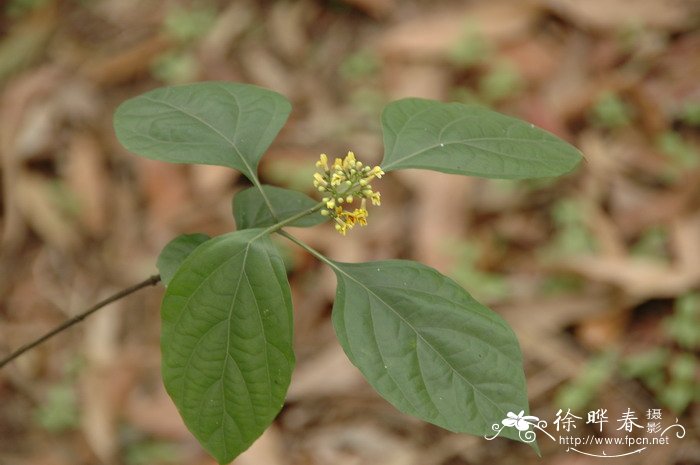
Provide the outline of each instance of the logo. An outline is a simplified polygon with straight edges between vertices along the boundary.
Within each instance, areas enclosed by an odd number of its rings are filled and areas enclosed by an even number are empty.
[[[640,454],[649,447],[669,445],[674,437],[681,440],[686,434],[685,427],[678,423],[678,418],[671,425],[664,425],[661,409],[650,409],[646,411],[645,421],[639,419],[635,411],[629,408],[618,416],[614,422],[610,422],[607,408],[587,411],[585,424],[591,426],[595,433],[576,434],[577,427],[583,422],[583,417],[575,415],[569,408],[564,412],[561,408],[557,413],[550,429],[556,429],[551,433],[547,431],[548,422],[536,416],[526,415],[524,410],[517,413],[509,412],[501,422],[492,424],[493,435],[483,436],[489,441],[497,437],[507,428],[515,428],[521,441],[527,443],[532,443],[537,439],[538,431],[557,444],[567,446],[566,451],[597,458],[612,458]],[[614,429],[612,435],[607,435],[605,430]],[[615,447],[615,452],[607,452],[606,448]],[[620,448],[629,450],[619,453]]]

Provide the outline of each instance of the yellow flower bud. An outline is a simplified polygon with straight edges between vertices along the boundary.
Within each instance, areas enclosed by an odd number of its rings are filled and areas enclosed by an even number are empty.
[[[385,174],[380,166],[367,166],[356,160],[355,153],[349,150],[344,158],[335,158],[330,168],[328,166],[328,158],[326,154],[321,154],[316,164],[320,171],[315,173],[313,184],[319,192],[327,193],[323,200],[325,208],[321,210],[321,215],[335,220],[334,228],[343,236],[356,225],[366,226],[369,213],[366,206],[371,201],[373,205],[380,205],[381,198],[379,193],[373,191],[370,181],[375,178],[380,178]],[[343,205],[352,205],[356,198],[360,198],[360,208],[356,208],[352,211],[344,210]]]

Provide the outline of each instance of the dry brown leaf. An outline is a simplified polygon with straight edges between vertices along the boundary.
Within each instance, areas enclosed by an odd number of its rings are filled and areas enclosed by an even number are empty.
[[[389,58],[416,60],[439,61],[449,58],[450,53],[467,32],[473,28],[489,41],[506,41],[518,37],[530,28],[539,17],[539,9],[530,1],[505,1],[471,2],[460,8],[454,7],[420,15],[412,20],[402,22],[387,31],[380,41],[380,49]]]
[[[277,427],[273,424],[265,430],[263,434],[254,442],[252,446],[235,459],[233,465],[256,465],[260,464],[271,465],[285,465],[287,462],[284,452],[282,434]]]
[[[158,56],[168,50],[171,46],[170,40],[162,35],[157,35],[138,43],[125,50],[105,56],[95,58],[85,64],[82,70],[82,74],[98,85],[105,86],[115,85],[132,79],[149,71],[153,60]]]
[[[694,0],[588,0],[584,1],[576,0],[544,0],[545,4],[553,10],[581,26],[586,28],[616,31],[626,26],[645,26],[676,31],[684,30],[692,25],[700,11],[700,3]]]
[[[57,201],[56,191],[51,185],[51,181],[40,176],[24,173],[19,176],[16,187],[16,200],[18,208],[27,222],[42,238],[46,243],[63,251],[75,250],[80,242],[80,237],[74,223],[68,220],[62,212],[62,207]]]
[[[467,225],[467,219],[470,187],[473,180],[462,176],[451,176],[436,172],[413,170],[403,170],[395,174],[416,194],[412,203],[413,216],[411,227],[407,232],[411,237],[414,250],[414,258],[439,270],[445,270],[454,268],[456,257],[446,251],[445,247],[448,241],[464,237]]]
[[[141,432],[161,439],[180,440],[191,439],[191,434],[187,429],[180,415],[171,399],[160,382],[156,391],[147,393],[134,389],[130,394],[124,412],[127,421]]]
[[[78,200],[79,205],[78,216],[83,226],[91,233],[95,235],[100,235],[105,232],[107,225],[107,213],[109,209],[108,196],[110,185],[110,178],[104,166],[104,159],[101,145],[90,133],[77,133],[72,137],[67,150],[67,157],[65,171],[65,176],[67,184]]]
[[[546,109],[559,121],[565,121],[584,112],[590,105],[592,100],[599,90],[599,83],[592,83],[588,75],[588,59],[591,52],[591,44],[583,35],[571,34],[565,40],[563,44],[562,58],[555,72],[551,75],[541,93],[541,98]]]
[[[315,397],[336,396],[357,390],[358,386],[365,384],[359,371],[352,365],[342,349],[337,343],[325,348],[320,354],[298,366],[294,372],[291,385],[287,394],[287,400],[291,402],[306,399],[311,399]]]
[[[309,453],[317,464],[358,465],[419,465],[420,455],[415,445],[372,424],[357,424],[355,425],[334,425],[317,431],[308,441]]]
[[[44,99],[55,87],[56,80],[60,74],[58,70],[53,67],[46,67],[19,77],[8,84],[2,95],[2,105],[0,105],[0,160],[2,164],[3,210],[3,252],[9,253],[21,244],[25,238],[25,224],[18,203],[18,191],[17,187],[21,166],[17,148],[17,135],[22,129],[26,115],[33,106],[35,101]]]
[[[580,321],[576,329],[576,336],[578,341],[587,349],[595,353],[597,353],[617,347],[626,334],[627,312],[621,312],[609,311],[598,317],[588,317]]]
[[[181,214],[184,205],[188,205],[190,198],[186,172],[186,168],[181,165],[165,163],[140,157],[131,157],[131,161],[135,164],[148,205],[148,219],[154,225],[165,226],[167,232],[168,226],[172,225]]]
[[[700,270],[698,266],[700,262],[700,214],[696,212],[679,218],[670,224],[670,232],[672,252],[679,269],[683,270],[687,273],[692,274],[700,274]]]
[[[380,19],[384,18],[390,14],[390,12],[396,8],[396,0],[343,0],[344,2],[361,10],[373,18]]]
[[[207,165],[191,165],[190,170],[191,182],[194,193],[206,201],[215,200],[224,197],[229,197],[233,186],[235,182],[240,176],[240,172],[226,167]]]
[[[506,44],[501,53],[504,58],[515,65],[521,77],[529,83],[545,82],[554,73],[560,64],[562,51],[560,45],[552,40],[535,37],[526,40],[516,41]]]
[[[265,48],[258,46],[251,46],[239,53],[239,58],[244,68],[245,72],[249,77],[252,82],[280,93],[289,98],[294,98],[295,92],[295,84],[286,66],[277,58]]]
[[[621,288],[629,296],[640,299],[667,297],[673,297],[687,292],[700,284],[700,268],[690,269],[681,269],[677,267],[669,267],[654,261],[639,259],[619,257],[607,257],[581,256],[575,258],[563,260],[559,265],[566,270],[578,273],[592,281],[606,283]]]
[[[20,160],[25,160],[44,155],[55,147],[56,135],[56,131],[58,126],[56,106],[49,102],[42,102],[29,107],[24,115],[23,124],[16,135],[15,144],[15,156]]]
[[[270,38],[275,50],[280,52],[287,60],[294,62],[302,59],[305,52],[309,45],[309,39],[306,32],[307,22],[310,16],[315,15],[313,3],[305,1],[298,1],[294,2],[277,2],[270,8],[268,19],[268,25],[270,33]]]
[[[44,53],[46,45],[51,38],[57,26],[59,17],[58,12],[58,1],[48,1],[38,7],[31,13],[13,23],[12,21],[3,21],[11,26],[8,30],[4,28],[5,35],[0,43],[0,83],[4,82],[9,77],[30,65]]]
[[[87,441],[95,454],[105,464],[115,463],[116,456],[118,449],[117,414],[122,408],[116,403],[115,390],[119,384],[115,382],[114,368],[119,351],[118,343],[119,325],[121,318],[120,303],[114,303],[108,309],[98,313],[85,321],[85,342],[86,366],[81,375],[81,427]]]
[[[700,82],[696,78],[700,73],[700,53],[696,53],[700,48],[700,33],[682,35],[677,41],[670,44],[665,48],[662,56],[656,61],[654,72],[645,78],[642,90],[647,98],[653,101],[653,106],[659,109],[666,118],[670,118],[677,114],[683,106],[690,102],[700,102]]]
[[[240,1],[232,2],[222,11],[217,16],[216,22],[202,39],[199,48],[202,59],[205,63],[219,63],[226,60],[226,56],[236,41],[245,31],[250,25],[255,23],[255,11],[253,2],[244,0]]]

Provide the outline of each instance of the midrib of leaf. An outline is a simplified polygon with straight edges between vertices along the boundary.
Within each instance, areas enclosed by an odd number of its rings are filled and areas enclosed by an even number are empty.
[[[502,409],[489,397],[482,392],[474,385],[455,369],[453,365],[446,360],[438,350],[431,344],[396,310],[361,282],[345,272],[336,265],[334,263],[333,267],[358,284],[377,299],[388,308],[414,332],[430,349],[434,351],[447,366],[470,386],[477,393],[487,400],[496,407],[497,411],[502,411]]]
[[[390,289],[394,289],[406,292],[409,294],[411,293],[422,294],[435,298],[436,296],[426,291],[422,291],[417,289],[405,289],[400,287],[394,286],[387,286],[384,285],[375,287],[379,288]],[[443,297],[439,297],[439,298],[452,304],[460,308],[462,304],[456,301]],[[456,331],[451,328],[432,327],[428,327],[425,329],[434,329],[450,331]],[[508,358],[508,355],[497,349],[504,357]],[[481,339],[480,340],[485,343],[489,342]]]
[[[496,138],[480,138],[476,139],[464,139],[438,143],[409,154],[402,158],[397,159],[383,167],[387,170],[397,164],[416,157],[428,151],[439,147],[443,147],[451,145],[461,145],[470,148],[475,149],[494,154],[507,158],[520,161],[525,160],[538,163],[547,166],[544,161],[525,156],[519,156],[515,154],[504,153],[471,144],[478,141],[501,141],[528,142],[538,144],[547,141],[534,139]]]
[[[249,240],[245,247],[245,249],[233,255],[227,259],[210,272],[208,276],[194,289],[183,306],[183,310],[176,321],[173,327],[178,327],[180,323],[181,319],[184,314],[184,308],[189,307],[191,300],[203,285],[208,282],[212,275],[232,260],[244,253],[241,268],[241,274],[238,281],[234,295],[236,295],[240,286],[240,282],[245,272],[245,267],[249,250],[252,243],[261,237],[267,234],[265,230],[260,233]],[[230,344],[230,330],[231,318],[234,300],[233,298],[229,308],[227,320],[227,328],[226,357],[224,363],[224,367],[221,378],[223,378],[230,354],[229,352]],[[189,371],[190,364],[195,351],[193,350],[184,366],[184,372]],[[211,328],[199,338],[193,347],[195,350],[201,342],[211,329]],[[266,365],[269,378],[269,361],[266,354]],[[255,410],[250,397],[251,409]],[[183,390],[183,399],[185,396],[185,391]],[[239,367],[239,371],[242,377],[242,372]]]
[[[233,359],[230,354],[231,335],[231,323],[233,310],[233,306],[237,296],[243,276],[247,274],[245,271],[250,243],[246,247],[241,266],[241,272],[234,292],[232,296],[228,312],[227,323],[227,328],[226,353],[220,377],[222,384],[224,379],[229,359]],[[227,415],[226,404],[226,389],[222,386],[221,392],[222,398],[222,411],[221,428],[223,437],[226,437],[225,423],[225,416]],[[255,409],[247,382],[239,365],[233,360],[234,364],[238,370],[246,386],[246,392],[251,407],[251,411],[255,414]],[[223,443],[225,455],[228,455],[227,450],[227,441],[224,439]],[[266,357],[266,366],[269,373],[268,362]],[[257,416],[254,415],[256,422],[257,427]]]
[[[270,371],[269,356],[268,358],[267,346],[269,343],[266,333],[265,328],[262,317],[262,313],[258,303],[257,299],[254,299],[256,309],[256,313],[260,324],[261,332],[263,336],[265,342],[266,350],[264,351],[268,384],[268,385],[272,385],[272,377]],[[245,278],[252,295],[254,294],[252,286],[249,278],[245,272]],[[272,394],[271,390],[268,390],[268,405],[271,405],[272,398]],[[265,252],[265,256],[269,258],[269,255]],[[273,269],[271,261],[270,260],[271,269]],[[278,350],[275,346],[271,345],[273,347]],[[233,302],[231,307],[233,309]]]
[[[491,138],[481,138],[444,142],[445,145],[462,144],[471,148],[485,151],[517,160],[525,160],[543,163],[539,160],[525,157],[519,157],[490,150],[468,144],[466,141],[474,142],[479,141],[505,140],[516,142],[526,141],[534,143],[548,142],[544,139],[522,139],[509,137],[499,138],[489,137]],[[412,114],[407,118],[398,132],[394,132],[394,136],[395,142],[388,158],[394,158],[398,145],[396,142],[412,120],[425,113],[435,109],[430,106]],[[394,166],[402,162],[415,157],[427,151],[440,147],[439,143],[390,162],[382,166],[387,172]],[[438,136],[439,142],[444,131],[449,127],[463,120],[478,117],[478,115],[465,115],[451,121],[442,128]],[[506,130],[506,132],[513,126],[518,124],[513,122]],[[401,112],[406,115],[403,111]]]
[[[157,100],[151,97],[144,97],[145,99],[165,106],[181,112],[191,118],[197,121],[220,137],[230,145],[234,150],[234,152],[245,167],[249,176],[257,179],[257,176],[241,153],[236,144],[222,133],[216,128],[198,116],[168,102]],[[240,117],[241,109],[236,100],[236,105],[238,109],[238,116],[236,120],[236,130],[240,121]]]
[[[382,352],[378,336],[376,332],[376,326],[374,323],[374,319],[370,305],[370,320],[372,327],[372,332],[375,337],[375,344],[383,365],[386,367],[386,360]],[[410,404],[415,411],[420,411],[406,394],[402,388],[400,383],[398,383],[387,368],[386,373],[401,393],[406,401]],[[421,373],[421,381],[427,393],[431,403],[435,408],[436,411],[441,412],[433,400],[427,388],[420,366],[420,362],[418,362],[418,357],[415,357]]]
[[[273,220],[277,222],[279,220],[273,208],[272,204],[264,190],[258,178],[257,173],[252,170],[238,150],[236,146],[232,142],[232,144],[248,170],[252,181],[260,193],[271,214]],[[217,86],[233,98],[239,110],[239,116],[241,107],[238,101],[238,97],[222,85]],[[236,122],[236,127],[234,130],[235,133],[240,122],[240,116]],[[265,133],[269,128],[269,126],[274,119],[272,117],[266,128]],[[275,111],[274,115],[278,114]]]

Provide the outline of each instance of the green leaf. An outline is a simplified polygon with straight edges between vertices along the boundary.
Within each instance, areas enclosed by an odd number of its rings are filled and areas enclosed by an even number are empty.
[[[492,424],[500,424],[509,412],[517,413],[529,410],[520,349],[514,333],[502,318],[479,303],[453,281],[433,269],[419,263],[400,260],[390,260],[355,264],[334,263],[338,284],[332,319],[338,338],[348,357],[360,370],[371,385],[386,399],[401,411],[452,431],[481,435],[493,434]],[[518,430],[506,427],[500,435],[516,439]]]
[[[410,168],[422,168],[446,173],[509,179],[538,178],[558,176],[572,171],[581,160],[581,153],[574,147],[553,135],[533,125],[479,106],[440,102],[409,97],[392,103],[385,108],[382,117],[385,150],[382,168],[386,171]]]
[[[284,124],[291,110],[290,104],[285,97],[272,91],[246,84],[222,82],[206,82],[156,89],[126,101],[119,106],[113,119],[117,138],[128,150],[152,159],[178,163],[194,163],[226,166],[239,170],[251,180],[256,178],[257,168],[260,159]]]
[[[251,229],[219,236],[196,248],[182,264],[168,286],[162,305],[162,332],[161,339],[163,380],[186,425],[206,450],[221,463],[228,463],[253,443],[271,423],[282,407],[294,364],[292,345],[292,308],[290,291],[283,263],[268,235],[262,234],[260,229]]]
[[[251,187],[236,194],[232,203],[233,213],[238,230],[252,228],[267,227],[314,207],[318,202],[298,191],[265,185],[263,190],[277,217],[277,222],[272,216],[268,205],[256,187]],[[306,227],[312,227],[327,220],[317,212],[292,222],[289,226]]]
[[[194,234],[185,234],[178,236],[169,242],[162,250],[158,257],[156,265],[159,271],[161,278],[161,282],[167,287],[172,278],[182,263],[190,254],[194,250],[200,245],[210,239],[210,236],[200,233]]]

